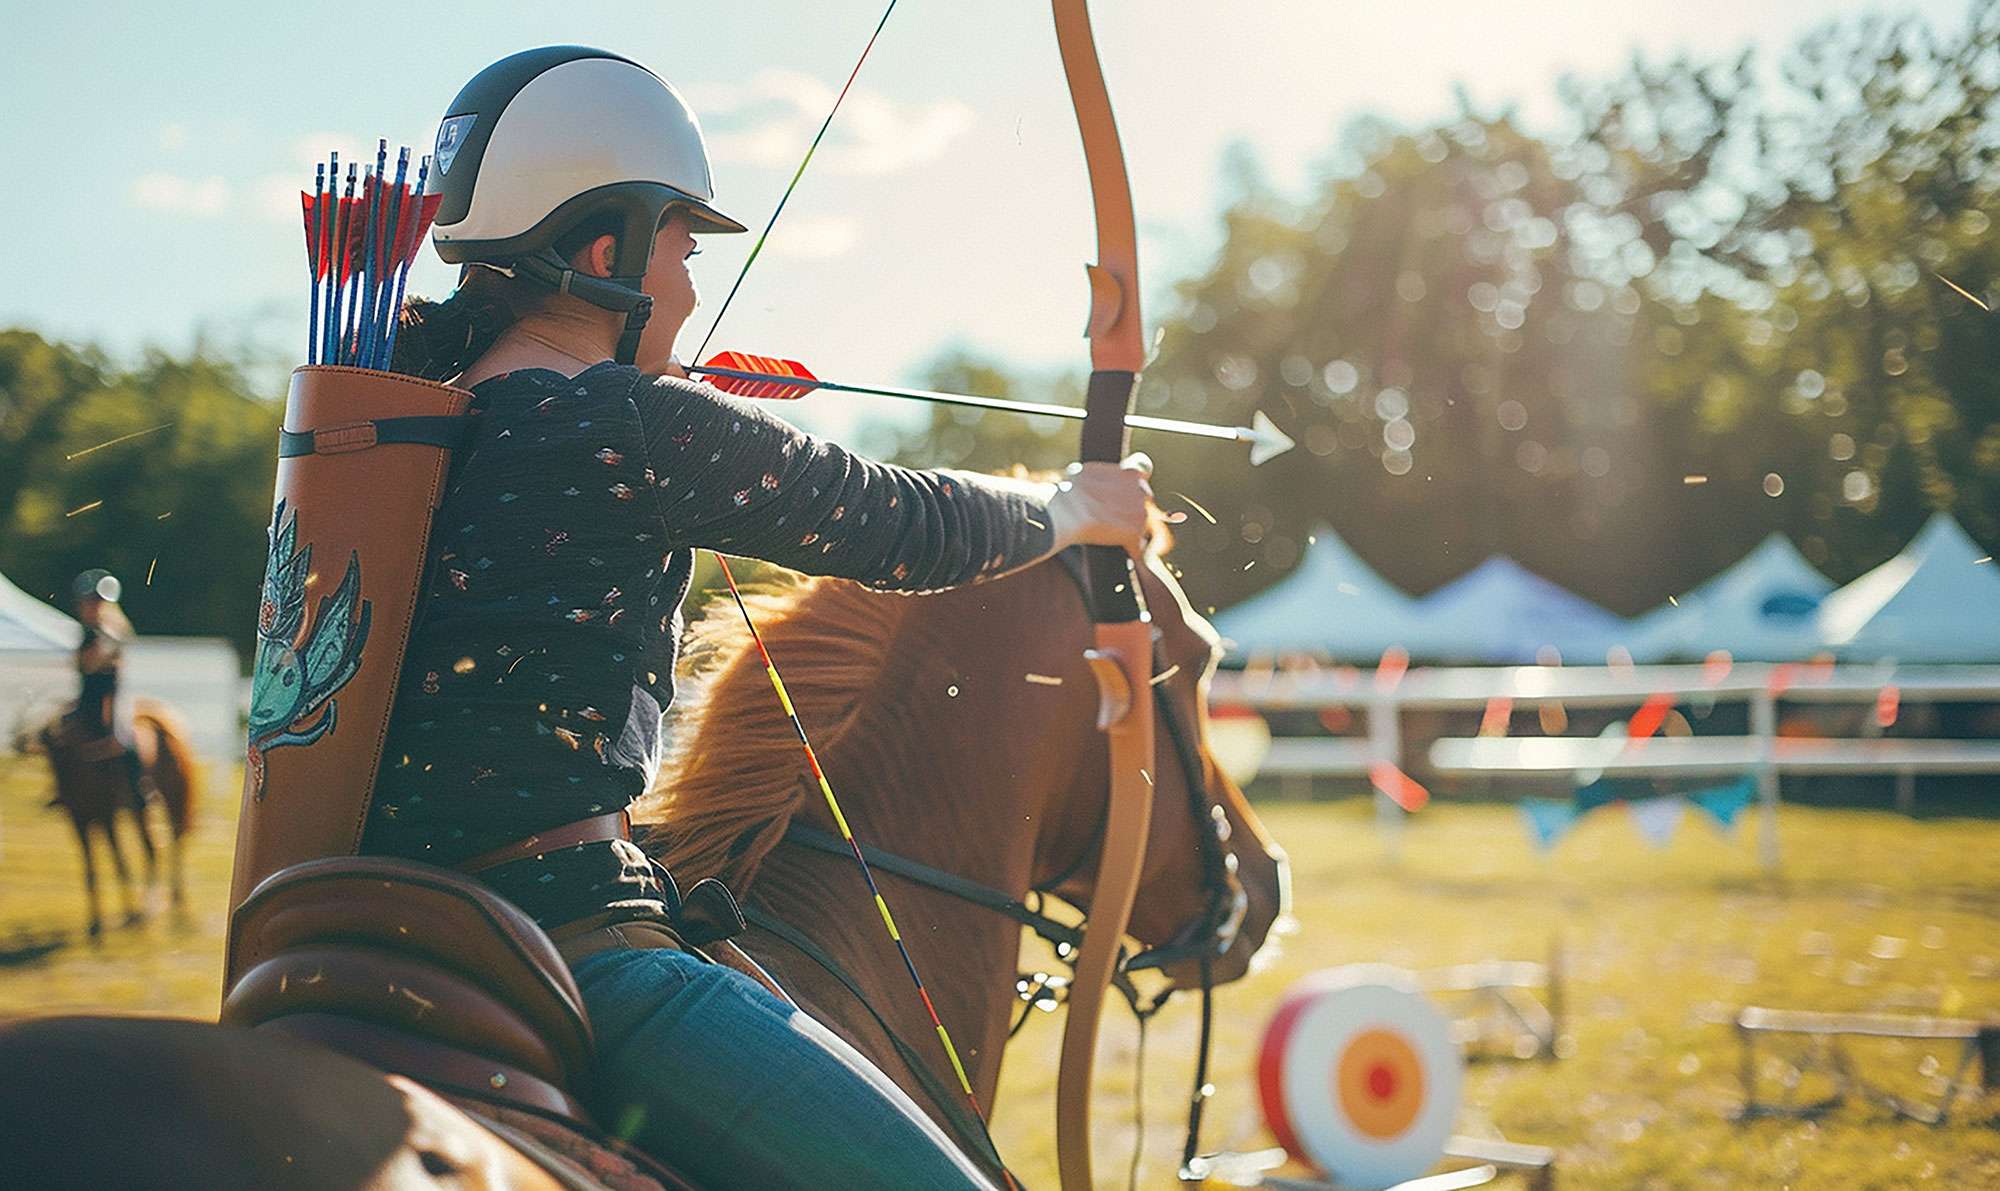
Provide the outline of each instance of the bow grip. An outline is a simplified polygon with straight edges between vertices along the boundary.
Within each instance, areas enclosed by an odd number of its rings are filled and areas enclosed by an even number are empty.
[[[1082,429],[1080,461],[1118,463],[1128,451],[1129,433],[1124,420],[1138,380],[1137,372],[1122,370],[1095,370],[1089,378],[1085,408],[1091,412]],[[1093,623],[1125,623],[1142,619],[1144,613],[1140,603],[1130,554],[1118,547],[1092,546],[1085,547],[1085,565]]]

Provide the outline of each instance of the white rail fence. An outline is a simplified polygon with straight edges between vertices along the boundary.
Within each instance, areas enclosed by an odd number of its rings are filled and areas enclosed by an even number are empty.
[[[1560,705],[1567,709],[1637,709],[1651,700],[1672,696],[1676,705],[1745,703],[1749,714],[1747,735],[1621,737],[1517,736],[1439,737],[1430,743],[1426,759],[1431,770],[1445,776],[1524,777],[1589,773],[1635,776],[1755,775],[1759,794],[1760,858],[1768,868],[1779,864],[1777,818],[1780,773],[1894,776],[1898,809],[1911,811],[1918,774],[2000,774],[2000,739],[1925,739],[1883,736],[1879,717],[1867,715],[1857,736],[1798,738],[1778,735],[1781,704],[1878,704],[1910,705],[1966,703],[2000,706],[2000,666],[1883,667],[1800,664],[1739,664],[1730,666],[1422,668],[1408,671],[1300,670],[1224,671],[1216,674],[1211,700],[1265,711],[1349,709],[1363,712],[1365,736],[1289,736],[1273,739],[1258,776],[1365,776],[1382,763],[1404,769],[1403,712],[1419,711]],[[1392,838],[1402,815],[1378,793],[1382,821]]]

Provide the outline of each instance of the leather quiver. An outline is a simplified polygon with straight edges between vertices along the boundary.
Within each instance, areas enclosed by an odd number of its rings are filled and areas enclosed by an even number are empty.
[[[336,366],[307,366],[293,372],[281,434],[269,555],[260,610],[249,722],[248,754],[231,892],[232,911],[265,878],[297,862],[356,853],[367,816],[410,631],[422,595],[432,518],[445,489],[453,448],[467,439],[469,391],[393,373]]]

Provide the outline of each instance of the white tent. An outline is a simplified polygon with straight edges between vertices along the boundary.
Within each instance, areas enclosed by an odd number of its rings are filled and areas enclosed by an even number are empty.
[[[1328,525],[1319,526],[1298,565],[1277,584],[1214,617],[1217,629],[1233,642],[1235,655],[1300,652],[1334,660],[1373,662],[1390,646],[1409,646],[1418,629],[1410,614],[1411,599],[1368,566]]]
[[[0,574],[0,654],[20,652],[49,652],[68,653],[76,648],[81,638],[81,626],[67,615],[29,595],[4,576]]]
[[[1816,623],[1823,643],[1842,660],[1941,663],[2000,662],[2000,571],[1948,513],[1935,513],[1902,552],[1830,595],[1820,605]]]
[[[159,698],[180,713],[190,731],[196,752],[221,762],[240,758],[244,737],[240,724],[245,691],[236,652],[224,639],[141,635],[126,649],[121,694]],[[78,683],[72,654],[81,638],[81,626],[66,614],[34,598],[0,574],[0,748],[6,748],[14,729],[58,711],[74,698]]]
[[[1610,648],[1630,637],[1629,624],[1620,617],[1531,572],[1506,556],[1493,556],[1469,572],[1416,601],[1413,610],[1422,627],[1409,644],[1411,655],[1438,661],[1497,663],[1532,663],[1545,647],[1553,646],[1566,662],[1602,664]]]
[[[1642,616],[1635,624],[1630,651],[1641,662],[1699,659],[1716,650],[1724,650],[1740,661],[1796,661],[1813,655],[1822,646],[1814,613],[1835,584],[1814,568],[1782,533],[1774,532],[1743,558],[1683,596]]]

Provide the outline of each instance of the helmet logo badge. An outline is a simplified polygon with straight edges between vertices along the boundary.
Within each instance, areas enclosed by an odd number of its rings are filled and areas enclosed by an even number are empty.
[[[450,118],[442,122],[438,131],[433,155],[441,175],[448,172],[457,153],[479,117],[475,113]]]

